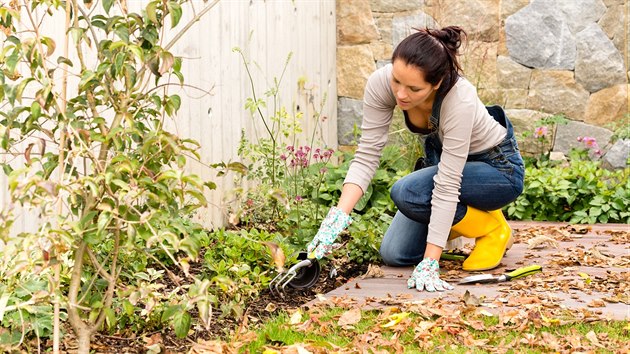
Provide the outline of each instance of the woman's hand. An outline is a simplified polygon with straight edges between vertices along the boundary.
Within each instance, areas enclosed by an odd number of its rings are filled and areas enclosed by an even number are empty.
[[[308,257],[310,258],[315,257],[316,259],[320,259],[331,254],[334,247],[334,242],[338,236],[352,221],[351,217],[340,209],[336,207],[332,207],[323,221],[316,235],[307,247]]]
[[[451,290],[454,288],[449,284],[439,278],[439,264],[436,259],[428,258],[424,258],[416,267],[408,281],[407,284],[410,289],[414,287],[419,291],[425,290],[430,292],[439,291]]]

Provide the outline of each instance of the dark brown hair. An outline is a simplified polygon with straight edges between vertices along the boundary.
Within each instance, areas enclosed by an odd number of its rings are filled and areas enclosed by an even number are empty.
[[[459,49],[466,37],[466,33],[461,27],[455,26],[449,26],[441,29],[433,29],[427,28],[421,29],[413,28],[418,31],[410,35],[403,40],[395,49],[392,56],[392,63],[397,59],[401,59],[409,65],[413,65],[419,68],[425,74],[425,81],[433,85],[437,85],[443,79],[442,83],[438,92],[445,95],[455,84],[459,75],[462,71],[457,58]]]

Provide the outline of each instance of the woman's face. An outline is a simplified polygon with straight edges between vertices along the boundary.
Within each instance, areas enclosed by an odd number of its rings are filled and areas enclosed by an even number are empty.
[[[439,85],[432,85],[425,81],[423,72],[417,67],[412,65],[408,65],[405,61],[398,59],[393,62],[393,69],[391,85],[398,106],[403,110],[408,110],[424,103],[432,103]]]

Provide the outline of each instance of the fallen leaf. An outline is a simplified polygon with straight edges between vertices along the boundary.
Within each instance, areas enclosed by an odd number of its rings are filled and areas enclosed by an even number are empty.
[[[380,326],[383,328],[387,328],[392,327],[401,322],[401,321],[409,316],[409,312],[403,312],[399,313],[396,313],[389,316],[388,315],[389,322]]]
[[[490,312],[484,309],[480,309],[478,312],[479,314],[489,317],[493,317],[494,315]]]
[[[280,273],[284,271],[284,266],[286,259],[284,252],[281,247],[279,247],[276,243],[267,241],[262,243],[267,246],[269,249],[270,253],[275,265],[278,272]]]
[[[603,348],[602,344],[600,343],[596,333],[593,331],[591,331],[586,334],[586,338],[595,346]]]
[[[358,308],[354,308],[343,313],[338,321],[338,325],[341,327],[345,327],[356,324],[357,323],[361,320],[362,315],[361,314],[361,310]]]
[[[287,347],[286,350],[283,350],[282,353],[286,353],[307,354],[312,354],[312,352],[308,350],[301,344],[294,344]]]
[[[589,302],[587,306],[590,307],[598,308],[601,307],[606,307],[606,305],[604,301],[600,299],[594,299],[590,302]]]
[[[302,312],[300,310],[296,310],[291,316],[289,322],[289,324],[294,325],[301,323],[302,316]]]
[[[462,299],[466,305],[473,306],[479,306],[481,303],[480,299],[474,295],[472,295],[467,289],[466,291],[462,297]]]
[[[366,273],[360,277],[363,279],[368,278],[378,278],[383,277],[385,276],[384,272],[380,267],[376,265],[370,264]]]
[[[537,249],[544,248],[548,246],[552,247],[557,249],[559,245],[557,241],[555,239],[545,235],[540,235],[530,239],[527,241],[528,245],[528,249]]]
[[[586,234],[593,229],[592,228],[591,226],[577,225],[571,225],[567,228],[573,233],[578,234]]]
[[[188,354],[218,354],[226,352],[224,349],[225,344],[220,341],[216,340],[208,341],[201,339],[199,339],[197,343],[193,344]]]
[[[269,312],[273,312],[276,311],[277,307],[275,303],[269,302],[265,308],[265,311]]]

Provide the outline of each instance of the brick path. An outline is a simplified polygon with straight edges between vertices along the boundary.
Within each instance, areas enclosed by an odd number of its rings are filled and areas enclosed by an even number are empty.
[[[539,264],[544,268],[542,273],[500,284],[457,285],[458,280],[472,274],[461,270],[461,265],[455,261],[440,261],[443,278],[455,286],[455,290],[439,293],[418,292],[414,289],[407,289],[406,282],[413,267],[381,267],[383,277],[357,278],[313,301],[309,305],[328,299],[355,301],[364,308],[388,306],[399,303],[433,301],[438,297],[443,304],[467,302],[475,304],[492,313],[497,311],[525,306],[532,303],[576,309],[586,308],[601,316],[616,319],[630,319],[630,226],[623,224],[571,225],[564,223],[526,222],[510,222],[517,240],[498,268],[487,272],[497,275],[526,265]],[[538,246],[531,249],[530,242]]]

